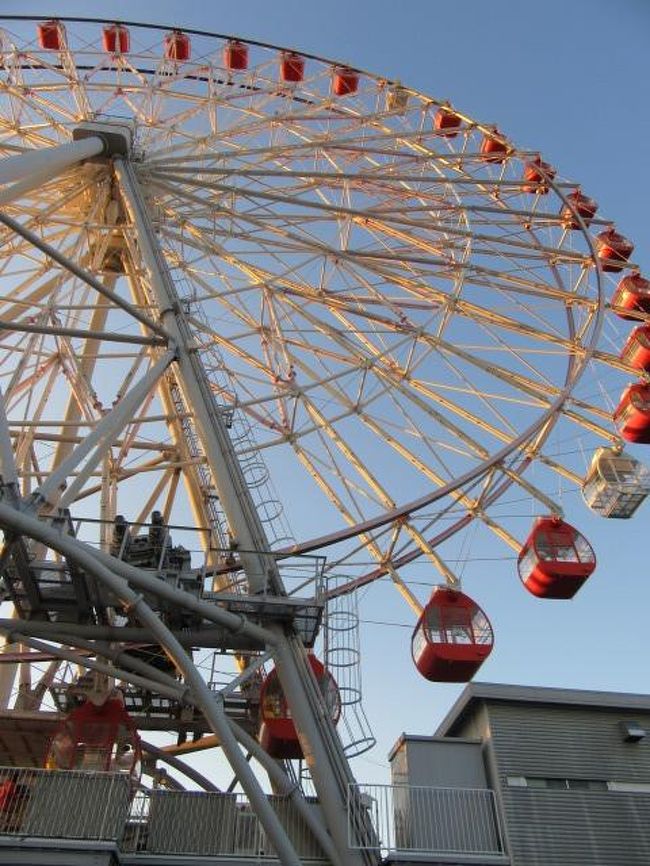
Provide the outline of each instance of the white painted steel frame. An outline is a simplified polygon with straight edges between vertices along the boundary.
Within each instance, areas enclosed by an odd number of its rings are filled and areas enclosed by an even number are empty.
[[[453,140],[435,131],[432,117],[442,103],[407,89],[403,111],[388,107],[392,83],[364,73],[359,94],[337,101],[330,92],[333,64],[313,57],[304,83],[278,84],[275,49],[251,43],[251,69],[226,75],[220,57],[224,37],[197,33],[200,60],[183,65],[161,59],[155,29],[140,27],[137,52],[108,58],[86,32],[81,63],[73,24],[61,52],[49,55],[5,32],[7,88],[0,105],[20,120],[13,128],[0,120],[0,180],[7,242],[0,258],[3,289],[0,352],[4,352],[5,418],[0,417],[2,477],[20,483],[23,497],[69,480],[64,503],[74,509],[93,508],[101,521],[100,549],[87,554],[98,571],[116,573],[140,589],[154,589],[142,572],[109,556],[110,525],[136,477],[152,479],[149,495],[137,501],[137,523],[164,498],[165,523],[190,504],[219,589],[283,591],[254,493],[264,465],[258,455],[289,449],[348,528],[330,522],[318,538],[301,539],[292,552],[333,548],[332,570],[350,569],[345,592],[388,574],[416,612],[421,604],[398,571],[423,554],[447,582],[458,582],[444,555],[444,544],[475,521],[516,549],[518,541],[498,508],[505,492],[515,486],[547,511],[561,511],[542,481],[523,475],[532,464],[577,483],[578,462],[555,454],[550,444],[557,430],[576,430],[586,443],[619,442],[608,412],[579,382],[589,370],[614,373],[613,393],[629,371],[603,337],[604,285],[592,238],[604,221],[570,232],[560,213],[574,184],[549,178],[547,196],[526,193],[521,173],[531,153],[513,148],[502,165],[484,162],[480,142],[492,129],[458,111],[463,127]],[[332,726],[321,721],[321,700],[297,642],[276,625],[263,629],[220,610],[218,622],[242,629],[271,647],[340,853],[346,848],[339,831],[351,777]],[[79,120],[124,108],[138,127],[133,159],[86,163],[80,171],[66,171],[66,160],[99,154],[95,139],[66,143]],[[207,605],[160,584],[156,594],[209,618]],[[231,441],[228,426],[239,412],[253,425],[258,441]],[[80,476],[76,463],[107,430],[89,470]],[[207,700],[192,663],[165,631],[191,680]],[[139,382],[147,397],[136,418],[128,409]],[[9,527],[19,514],[7,503],[0,506]],[[82,549],[64,538],[72,558]],[[56,385],[69,392],[63,409]],[[157,363],[166,347],[177,355]],[[116,405],[108,412],[99,394]]]

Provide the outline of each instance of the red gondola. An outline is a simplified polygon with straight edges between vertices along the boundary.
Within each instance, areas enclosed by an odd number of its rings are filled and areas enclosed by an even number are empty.
[[[621,358],[626,362],[636,369],[646,372],[650,371],[650,325],[644,325],[634,329],[628,338],[621,353]]]
[[[539,155],[524,166],[524,182],[523,191],[529,193],[543,195],[547,194],[549,190],[549,182],[553,180],[556,174],[556,170],[548,163],[542,161],[541,157]]]
[[[123,54],[128,53],[130,46],[130,36],[129,31],[126,27],[116,24],[104,27],[102,37],[104,50],[108,53],[113,54]]]
[[[483,159],[488,162],[501,163],[508,157],[510,150],[509,146],[495,127],[492,133],[485,133],[483,137],[480,149],[480,153]]]
[[[37,30],[39,46],[43,49],[48,50],[61,50],[63,46],[63,37],[65,32],[62,24],[56,20],[49,20],[38,24]]]
[[[437,111],[434,117],[434,129],[439,132],[445,137],[450,138],[456,137],[461,126],[461,118],[450,109],[442,105]]]
[[[561,210],[561,216],[565,227],[569,229],[576,230],[580,228],[580,224],[577,219],[578,215],[588,227],[598,209],[598,203],[593,199],[584,195],[578,188],[566,196],[567,202]]]
[[[611,299],[611,305],[618,317],[628,320],[637,320],[636,312],[650,313],[650,281],[637,272],[626,276],[620,281]]]
[[[412,637],[412,656],[419,673],[428,680],[438,682],[466,682],[470,680],[491,652],[494,640],[491,625],[486,615],[474,601],[460,591],[443,586],[436,586],[419,619]]]
[[[179,30],[174,30],[165,36],[164,41],[164,55],[167,60],[178,62],[185,62],[189,60],[191,56],[191,42],[188,35]]]
[[[541,598],[567,599],[573,597],[597,566],[594,552],[587,540],[573,527],[556,516],[538,518],[518,557],[518,567],[519,575],[526,589],[534,595]]]
[[[650,444],[650,384],[642,383],[634,383],[626,388],[613,417],[622,437],[628,441],[641,444]]]
[[[126,711],[122,697],[111,696],[99,706],[90,700],[72,710],[58,728],[50,742],[45,762],[46,769],[105,771],[120,772],[129,775],[135,783],[139,780],[141,769],[141,744],[134,722]]]
[[[305,63],[305,59],[295,52],[282,52],[280,62],[280,75],[283,82],[290,83],[297,83],[302,81],[304,77]]]
[[[335,72],[332,86],[334,94],[338,96],[343,96],[355,93],[358,89],[359,79],[358,73],[346,67],[338,67]]]
[[[234,40],[229,40],[224,48],[223,54],[224,66],[231,71],[242,71],[247,69],[248,65],[248,46],[240,41]]]
[[[265,679],[262,685],[260,699],[261,724],[259,738],[261,745],[270,756],[281,759],[299,759],[303,757],[301,744],[275,667]],[[339,689],[333,677],[316,657],[309,653],[308,660],[317,681],[331,719],[336,724],[340,716],[341,704]]]
[[[634,244],[611,227],[597,236],[596,241],[598,252],[598,257],[601,262],[602,270],[606,272],[617,272],[622,270],[634,249]]]

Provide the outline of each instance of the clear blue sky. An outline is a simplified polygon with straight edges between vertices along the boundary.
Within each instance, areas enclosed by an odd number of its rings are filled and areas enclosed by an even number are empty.
[[[648,64],[650,5],[646,0],[547,0],[543,4],[516,0],[466,0],[462,2],[372,0],[242,0],[236,3],[159,0],[152,2],[56,2],[49,7],[43,2],[4,0],[3,12],[21,14],[104,16],[213,30],[294,47],[357,66],[404,82],[422,92],[448,99],[476,119],[495,124],[520,146],[538,150],[566,177],[580,181],[584,190],[599,201],[602,213],[615,220],[619,229],[636,242],[635,260],[650,274],[650,110]],[[647,692],[650,594],[645,546],[650,517],[649,503],[631,523],[596,521],[575,496],[565,501],[568,518],[584,529],[599,554],[599,569],[583,592],[571,604],[543,603],[527,596],[517,584],[512,561],[469,564],[467,585],[488,609],[497,633],[497,646],[480,677],[496,681]],[[355,765],[358,778],[388,781],[379,766],[401,730],[430,734],[460,688],[436,686],[420,680],[410,664],[408,628],[367,624],[363,632],[364,667],[368,713],[380,743],[375,753]],[[372,603],[372,590],[367,599],[369,617],[406,624],[412,621],[409,612],[397,596],[389,606]]]

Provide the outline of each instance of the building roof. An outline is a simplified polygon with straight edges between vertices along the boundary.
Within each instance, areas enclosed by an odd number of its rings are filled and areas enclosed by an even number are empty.
[[[431,736],[412,734],[402,732],[392,747],[388,755],[388,760],[391,761],[399,749],[406,743],[417,743],[421,742],[428,743],[444,743],[448,745],[448,738],[443,736]],[[464,745],[468,745],[473,747],[480,746],[482,741],[478,738],[458,737],[454,737],[454,744]]]
[[[467,713],[478,703],[482,701],[561,705],[579,707],[590,707],[650,711],[650,695],[640,694],[515,685],[491,683],[471,682],[465,688],[436,730],[433,736],[440,737],[449,736]]]

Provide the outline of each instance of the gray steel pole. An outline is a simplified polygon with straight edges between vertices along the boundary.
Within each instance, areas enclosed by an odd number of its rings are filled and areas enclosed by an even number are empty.
[[[51,177],[66,168],[76,163],[103,153],[106,145],[103,139],[98,136],[89,136],[83,139],[60,145],[46,148],[36,148],[17,155],[0,160],[0,184],[13,183],[29,177],[33,177],[36,172],[48,171]]]
[[[135,226],[139,249],[148,272],[150,287],[158,305],[163,326],[174,342],[181,385],[192,408],[204,450],[220,496],[230,527],[240,551],[241,560],[252,592],[269,590],[269,577],[274,578],[277,570],[273,558],[267,554],[268,544],[227,431],[203,368],[194,351],[192,333],[182,313],[176,290],[159,247],[141,190],[132,165],[123,159],[115,159],[115,168],[127,210]]]

